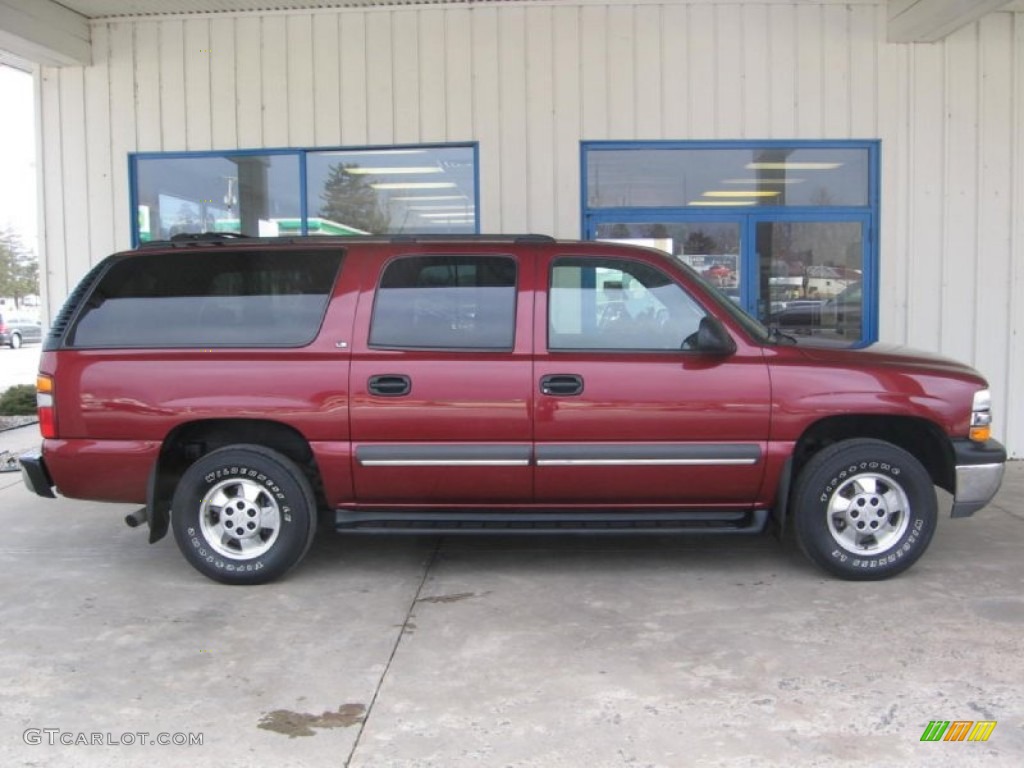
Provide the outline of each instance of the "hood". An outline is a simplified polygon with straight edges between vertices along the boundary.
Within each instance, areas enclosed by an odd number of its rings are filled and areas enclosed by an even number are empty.
[[[836,347],[823,345],[819,346],[814,343],[801,340],[797,349],[802,356],[815,363],[836,364],[856,366],[891,366],[944,374],[973,377],[985,382],[977,370],[970,366],[942,356],[904,346],[888,343],[877,343],[862,347]]]

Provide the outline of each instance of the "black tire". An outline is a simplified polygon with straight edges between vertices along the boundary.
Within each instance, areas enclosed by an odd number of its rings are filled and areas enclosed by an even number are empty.
[[[814,455],[801,472],[794,487],[791,504],[797,541],[808,558],[833,575],[850,580],[880,580],[901,573],[918,560],[928,547],[937,524],[937,499],[931,478],[919,461],[906,451],[887,442],[871,439],[850,439],[835,444]]]
[[[22,339],[20,334],[16,332],[12,333],[9,345],[11,349],[19,349],[22,345]]]
[[[261,584],[278,578],[299,562],[308,551],[317,528],[317,506],[309,480],[294,462],[275,451],[256,445],[235,445],[216,450],[202,457],[189,467],[179,480],[172,502],[171,524],[178,546],[189,563],[207,577],[226,584]]]

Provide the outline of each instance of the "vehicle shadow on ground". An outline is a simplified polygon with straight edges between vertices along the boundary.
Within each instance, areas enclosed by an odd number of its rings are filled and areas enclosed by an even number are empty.
[[[825,575],[805,559],[795,542],[787,535],[782,541],[770,534],[735,536],[726,535],[680,536],[621,534],[611,535],[552,534],[548,535],[497,534],[481,535],[440,535],[416,534],[399,536],[338,534],[326,529],[319,532],[309,553],[299,569],[304,574],[324,575],[344,564],[346,568],[356,565],[373,568],[414,557],[425,567],[456,567],[461,571],[477,570],[482,574],[495,569],[522,573],[571,570],[601,572],[610,570],[638,573],[671,567],[683,575],[729,572],[739,577],[756,577],[768,571],[817,576]]]

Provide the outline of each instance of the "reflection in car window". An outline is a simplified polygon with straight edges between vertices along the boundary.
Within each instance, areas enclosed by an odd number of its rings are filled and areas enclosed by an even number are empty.
[[[368,343],[374,347],[433,349],[507,350],[512,348],[515,328],[516,263],[511,257],[475,255],[403,257],[390,263],[384,271],[376,296]]]
[[[556,260],[552,269],[549,302],[548,347],[554,350],[592,349],[633,350],[679,350],[688,348],[688,339],[695,334],[705,312],[681,287],[660,270],[643,263],[623,260],[580,257],[564,257]]]

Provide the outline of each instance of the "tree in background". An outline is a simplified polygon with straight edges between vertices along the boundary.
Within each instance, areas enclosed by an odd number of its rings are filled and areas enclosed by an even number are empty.
[[[346,173],[348,169],[359,168],[358,164],[346,164],[338,163],[331,166],[320,197],[324,201],[319,212],[320,216],[333,222],[365,231],[372,234],[383,234],[388,232],[390,224],[390,217],[380,209],[377,193],[368,182],[363,175]]]
[[[717,244],[715,239],[700,229],[690,232],[683,245],[683,253],[690,255],[709,255],[717,253]]]
[[[0,230],[0,297],[13,297],[16,307],[20,307],[25,296],[39,294],[39,272],[37,258],[24,247],[18,235],[10,229]]]

